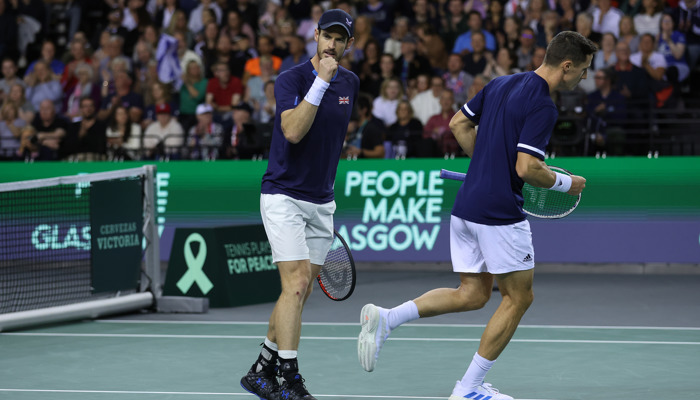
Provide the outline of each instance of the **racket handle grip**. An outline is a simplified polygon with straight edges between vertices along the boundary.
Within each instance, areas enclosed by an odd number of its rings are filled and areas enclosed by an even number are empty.
[[[453,180],[464,181],[466,174],[464,173],[456,172],[443,169],[441,169],[440,174],[440,178],[445,179],[449,179]]]

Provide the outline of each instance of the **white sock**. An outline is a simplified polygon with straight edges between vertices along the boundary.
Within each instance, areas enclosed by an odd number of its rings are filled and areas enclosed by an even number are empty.
[[[273,368],[275,364],[276,366],[278,356],[277,353],[278,348],[277,344],[271,341],[266,337],[265,340],[264,345],[261,350],[260,355],[257,360],[253,367],[255,370],[255,372],[260,372],[264,369],[270,366],[271,362]]]
[[[284,359],[286,360],[293,359],[297,358],[297,350],[279,350],[278,353],[280,359]]]
[[[388,321],[390,329],[392,330],[399,326],[403,324],[420,318],[416,304],[412,301],[408,301],[400,305],[389,310],[388,317]]]
[[[277,352],[278,350],[278,345],[270,340],[266,337],[264,342],[265,346],[266,346],[270,349]]]
[[[487,373],[495,362],[495,360],[491,361],[486,359],[481,356],[476,352],[474,357],[461,381],[461,386],[466,389],[470,389],[478,386],[482,384]]]

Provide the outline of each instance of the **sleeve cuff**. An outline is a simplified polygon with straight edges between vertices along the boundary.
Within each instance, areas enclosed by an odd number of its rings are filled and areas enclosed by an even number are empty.
[[[475,116],[474,112],[470,110],[467,104],[465,103],[460,109],[461,112],[469,119],[477,125],[478,125],[479,121],[477,117]]]
[[[542,150],[533,146],[521,143],[518,143],[517,147],[517,151],[529,154],[541,160],[544,160],[545,156],[545,152]]]

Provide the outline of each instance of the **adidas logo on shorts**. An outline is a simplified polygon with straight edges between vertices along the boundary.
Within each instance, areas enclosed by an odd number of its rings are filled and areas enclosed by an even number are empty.
[[[525,258],[524,257],[523,262],[527,262],[532,261],[532,256],[529,254],[527,254]]]

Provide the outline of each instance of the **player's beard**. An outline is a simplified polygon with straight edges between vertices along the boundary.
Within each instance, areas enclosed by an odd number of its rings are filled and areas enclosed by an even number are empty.
[[[335,51],[331,52],[334,54],[330,54],[326,53],[328,51],[326,50],[321,50],[320,48],[320,44],[318,44],[317,47],[317,53],[319,60],[323,59],[325,55],[332,55],[334,59],[339,63],[344,53],[344,48],[343,51],[339,53]]]

